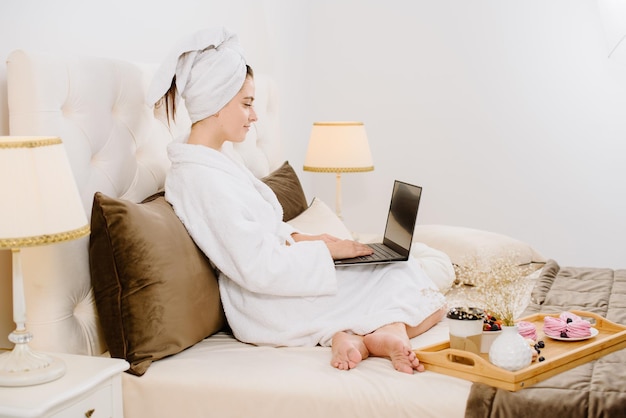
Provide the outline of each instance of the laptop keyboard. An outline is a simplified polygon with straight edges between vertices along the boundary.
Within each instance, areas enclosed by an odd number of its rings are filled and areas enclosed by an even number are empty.
[[[388,247],[381,244],[376,243],[374,244],[366,244],[375,251],[373,254],[366,256],[361,256],[357,258],[365,260],[378,260],[387,259],[404,258],[400,254]]]

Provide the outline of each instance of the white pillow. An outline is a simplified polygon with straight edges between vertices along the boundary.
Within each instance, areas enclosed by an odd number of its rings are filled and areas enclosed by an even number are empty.
[[[315,235],[326,233],[341,239],[352,239],[351,233],[338,216],[320,199],[315,197],[310,205],[306,210],[296,217],[286,222],[300,232],[308,234]]]
[[[451,288],[456,279],[456,274],[450,257],[444,252],[429,246],[423,243],[414,241],[412,243],[410,253],[411,257],[415,258],[425,272],[431,279],[442,293],[447,293]],[[353,234],[357,241],[365,243],[382,242],[383,236],[380,234]]]
[[[430,247],[428,245],[414,241],[411,246],[411,256],[415,258],[420,264],[422,268],[444,295],[450,290],[456,279],[454,267],[448,255],[441,251]]]
[[[537,268],[548,260],[540,254],[530,245],[522,241],[497,233],[464,227],[443,225],[416,225],[413,241],[420,242],[446,253],[454,264],[463,266],[469,263],[475,263],[479,266],[488,269],[492,261],[506,257],[513,256],[518,265],[529,265],[538,264]]]

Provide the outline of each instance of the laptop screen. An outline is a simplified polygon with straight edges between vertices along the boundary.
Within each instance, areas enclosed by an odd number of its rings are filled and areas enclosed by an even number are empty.
[[[410,249],[417,216],[422,189],[421,187],[413,185],[396,180],[394,184],[389,212],[386,225],[383,243],[389,246],[401,254],[407,255]]]

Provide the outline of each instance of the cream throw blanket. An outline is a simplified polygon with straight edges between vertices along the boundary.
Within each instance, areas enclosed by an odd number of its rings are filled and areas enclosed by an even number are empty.
[[[398,322],[416,325],[444,305],[444,298],[414,259],[402,264],[335,268],[326,245],[320,241],[294,242],[290,236],[296,230],[282,221],[282,209],[272,190],[245,168],[218,151],[199,145],[172,143],[167,150],[172,163],[171,171],[166,180],[166,197],[196,243],[220,271],[219,280],[221,296],[226,316],[236,338],[247,343],[277,346],[299,346],[330,345],[334,333],[344,330],[363,335],[389,323]]]

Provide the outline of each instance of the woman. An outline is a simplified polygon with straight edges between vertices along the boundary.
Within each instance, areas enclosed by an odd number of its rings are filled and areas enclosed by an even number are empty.
[[[300,233],[282,221],[282,209],[274,193],[243,166],[228,158],[221,150],[225,141],[241,142],[257,118],[254,108],[254,80],[252,70],[247,66],[236,36],[224,29],[210,29],[196,33],[179,44],[157,72],[149,94],[150,103],[165,106],[169,116],[174,117],[177,100],[183,98],[192,122],[190,134],[184,143],[172,143],[167,151],[172,164],[165,186],[166,197],[196,243],[219,270],[219,287],[225,314],[236,338],[248,343],[278,346],[332,346],[331,365],[342,370],[350,370],[368,356],[389,357],[397,370],[407,373],[424,370],[411,348],[409,339],[427,330],[439,321],[443,314],[444,298],[414,260],[401,264],[335,269],[333,259],[370,254],[369,247],[350,240],[340,240],[329,235],[310,236]]]

